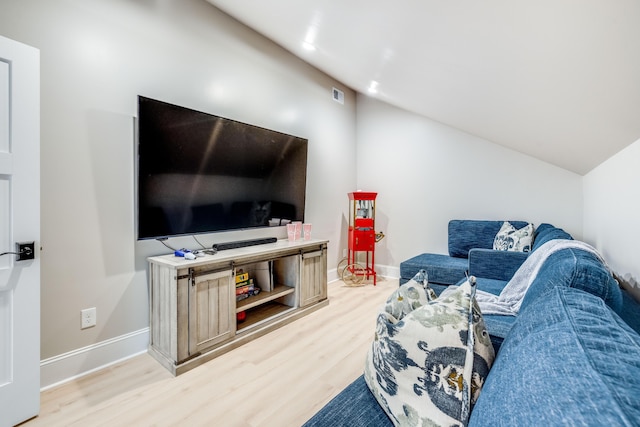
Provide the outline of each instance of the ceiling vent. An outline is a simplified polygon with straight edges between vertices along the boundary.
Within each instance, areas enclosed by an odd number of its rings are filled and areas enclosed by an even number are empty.
[[[332,96],[334,101],[336,101],[341,104],[344,104],[344,92],[334,87],[332,89]]]

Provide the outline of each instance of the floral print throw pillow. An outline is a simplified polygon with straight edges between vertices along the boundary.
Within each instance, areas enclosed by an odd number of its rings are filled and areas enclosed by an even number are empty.
[[[378,402],[396,426],[465,426],[495,357],[494,350],[475,299],[475,280],[472,276],[467,282],[445,296],[432,300],[408,313],[400,320],[384,309],[377,318],[376,334],[365,363],[365,381]]]
[[[529,252],[532,248],[534,229],[533,224],[529,224],[517,230],[512,224],[507,221],[505,221],[496,235],[494,239],[493,246],[494,250],[508,251]]]
[[[437,298],[436,294],[428,285],[428,275],[426,270],[420,270],[411,280],[400,286],[391,295],[387,300],[384,307],[384,311],[391,315],[390,321],[400,321],[405,315]]]

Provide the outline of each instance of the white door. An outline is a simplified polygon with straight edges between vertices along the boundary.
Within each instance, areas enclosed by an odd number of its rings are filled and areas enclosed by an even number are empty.
[[[40,172],[39,85],[39,51],[33,48],[0,36],[0,253],[15,252],[17,242],[35,242],[35,259],[18,261],[15,254],[0,255],[0,427],[12,426],[39,414],[40,392],[40,265],[39,257],[40,239]]]

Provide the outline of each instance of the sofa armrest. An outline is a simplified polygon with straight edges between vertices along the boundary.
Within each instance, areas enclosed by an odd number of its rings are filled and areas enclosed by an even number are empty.
[[[469,274],[477,277],[500,280],[510,280],[515,273],[529,255],[529,253],[508,251],[500,251],[489,249],[474,248],[469,251]]]

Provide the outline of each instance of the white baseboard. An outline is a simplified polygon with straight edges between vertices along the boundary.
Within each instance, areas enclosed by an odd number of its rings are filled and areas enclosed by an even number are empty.
[[[41,391],[48,389],[104,368],[137,355],[147,352],[149,340],[149,327],[136,331],[53,357],[40,361],[40,376]]]
[[[337,268],[333,268],[333,269],[328,270],[327,275],[327,281],[330,283],[336,281],[340,279],[338,276],[337,272]]]
[[[391,279],[398,279],[400,276],[400,271],[399,267],[395,267],[383,265],[376,265],[376,271],[378,275]]]
[[[149,327],[130,333],[46,359],[40,361],[40,377],[41,391],[60,385],[127,359],[147,352],[149,340]],[[399,278],[399,267],[376,265],[375,269],[378,275],[390,278]],[[335,268],[328,271],[328,281],[332,282],[340,279]]]

